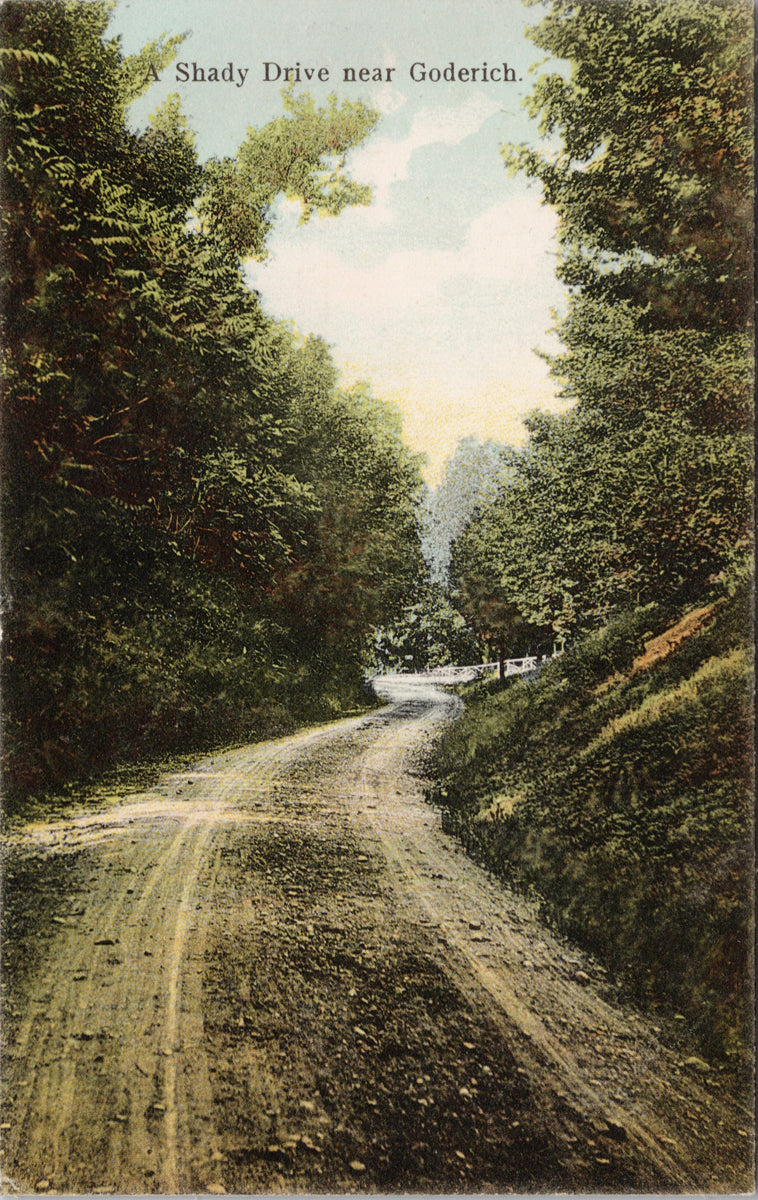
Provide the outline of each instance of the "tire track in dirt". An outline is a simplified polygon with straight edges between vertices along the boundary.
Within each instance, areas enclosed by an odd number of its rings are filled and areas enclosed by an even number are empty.
[[[529,906],[489,879],[440,829],[438,817],[421,799],[421,755],[460,701],[423,683],[394,686],[388,709],[279,740],[214,755],[107,810],[20,831],[6,842],[7,863],[32,879],[39,910],[20,943],[37,957],[15,960],[3,1029],[4,1170],[22,1190],[95,1191],[174,1193],[219,1190],[231,1179],[257,1191],[320,1190],[322,1178],[341,1191],[357,1190],[350,1163],[359,1125],[365,1139],[379,1138],[376,1185],[474,1181],[474,1149],[445,1142],[470,1130],[484,1190],[504,1190],[524,1179],[532,1147],[542,1146],[546,1175],[564,1162],[566,1183],[634,1180],[640,1190],[737,1190],[747,1155],[736,1126],[750,1118],[683,1074],[649,1028],[601,998],[599,969],[542,929]],[[399,1026],[390,1034],[375,991],[395,982]],[[409,970],[441,1007],[438,1026],[404,983]],[[438,1136],[439,1174],[421,1163],[423,1140]],[[291,1130],[267,1149],[265,1126],[287,1114]],[[375,1054],[374,1094],[361,1101],[356,1079],[365,1078]],[[500,1131],[501,1114],[520,1097],[524,1112]],[[283,1157],[299,1153],[308,1161],[284,1179]],[[526,1092],[515,1076],[496,1077],[515,1058]],[[413,1074],[404,1073],[409,1040],[416,1046]],[[480,1021],[470,1046],[459,1031]],[[437,1111],[453,1132],[434,1132]],[[388,1108],[380,1123],[377,1095]],[[290,1064],[284,1100],[283,1064]]]
[[[185,943],[189,934],[190,906],[194,907],[195,891],[204,853],[211,834],[210,827],[206,827],[194,842],[190,863],[183,862],[184,884],[181,892],[169,955],[169,974],[166,997],[166,1012],[163,1030],[163,1049],[165,1057],[165,1068],[163,1084],[163,1096],[165,1111],[165,1140],[163,1181],[166,1192],[175,1193],[179,1190],[178,1137],[177,1050],[176,1042],[180,1026],[179,1004],[182,998],[182,976],[184,972]],[[203,1040],[189,1037],[190,1044],[201,1045]]]
[[[203,948],[218,858],[214,851],[231,823],[267,818],[266,796],[305,747],[331,735],[331,726],[287,739],[237,750],[202,761],[191,772],[165,777],[155,789],[105,811],[22,831],[10,839],[9,853],[63,864],[74,859],[74,896],[80,895],[88,882],[95,885],[86,903],[55,902],[48,959],[25,993],[13,998],[21,1019],[5,1018],[4,1032],[11,1041],[2,1075],[6,1115],[3,1152],[8,1177],[30,1191],[43,1179],[67,1191],[114,1185],[121,1191],[142,1190],[146,1176],[164,1193],[183,1190],[194,1130],[185,1129],[184,1114],[191,1112],[194,1127],[212,1126],[211,1091],[203,1062],[202,1013]],[[105,1182],[92,1171],[104,1161],[110,1166]],[[72,883],[61,866],[61,881]]]
[[[120,859],[112,850],[128,854],[130,881],[140,872],[148,877],[137,904],[130,903],[135,887],[119,885],[99,909],[96,904],[85,911],[89,930],[71,932],[57,956],[63,965],[52,985],[44,1030],[34,1012],[27,1020],[14,1049],[25,1073],[33,1077],[35,1108],[39,1117],[20,1130],[29,1159],[45,1165],[45,1173],[60,1177],[76,1162],[80,1136],[78,1114],[87,1113],[102,1130],[108,1130],[102,1149],[112,1159],[126,1139],[127,1128],[132,1143],[145,1128],[144,1113],[152,1102],[166,1097],[144,1096],[130,1084],[136,1043],[149,1067],[141,1069],[148,1085],[155,1074],[154,1060],[159,1050],[150,1040],[151,1029],[170,1028],[175,997],[170,986],[177,964],[172,959],[165,1005],[166,1025],[155,1016],[162,1006],[153,1003],[166,988],[161,975],[165,974],[159,955],[154,970],[145,970],[145,941],[158,947],[161,933],[171,931],[173,891],[178,864],[195,863],[194,880],[208,834],[207,821],[204,831],[191,816],[173,832],[174,819],[168,819],[168,829],[158,827],[150,817],[147,857],[128,853],[135,840],[116,835],[104,862],[96,863],[107,877]],[[173,948],[180,952],[182,927],[176,924]],[[100,1063],[114,1064],[109,1072]]]
[[[385,681],[383,695],[404,698],[409,718],[401,729],[389,728],[363,756],[356,779],[356,795],[364,821],[377,833],[405,891],[439,932],[440,951],[448,970],[465,991],[478,985],[490,995],[518,1037],[511,1042],[516,1057],[532,1078],[549,1078],[543,1101],[569,1139],[602,1140],[602,1154],[627,1157],[633,1150],[644,1171],[634,1170],[651,1190],[665,1185],[687,1191],[737,1189],[742,1162],[742,1180],[750,1180],[751,1160],[746,1132],[753,1120],[746,1108],[726,1102],[683,1072],[676,1056],[662,1046],[648,1022],[633,1013],[630,1018],[601,998],[592,983],[603,983],[593,963],[558,941],[537,921],[529,905],[464,856],[459,846],[442,831],[439,818],[424,801],[422,786],[412,784],[420,740],[413,724],[429,727],[425,706],[436,706],[436,720],[450,718],[457,709],[455,700],[441,701],[424,678]],[[693,1114],[710,1114],[705,1124]]]

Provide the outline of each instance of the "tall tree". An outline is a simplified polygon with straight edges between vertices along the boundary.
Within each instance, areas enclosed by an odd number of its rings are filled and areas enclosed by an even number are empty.
[[[752,7],[741,0],[627,0],[550,0],[548,12],[530,34],[540,47],[569,62],[570,70],[540,77],[528,101],[545,134],[561,136],[557,152],[510,146],[503,148],[508,167],[536,177],[559,216],[559,276],[570,288],[568,315],[557,324],[566,351],[550,359],[552,371],[577,410],[560,418],[534,418],[531,441],[518,470],[489,513],[473,523],[496,541],[497,586],[525,618],[567,630],[603,621],[614,607],[656,597],[689,602],[720,583],[751,541],[752,288],[750,214],[752,187]],[[482,540],[468,536],[471,554]]]
[[[511,470],[511,451],[507,445],[488,439],[481,442],[473,435],[459,441],[454,452],[445,464],[439,484],[428,493],[422,506],[423,547],[433,580],[445,586],[448,582],[451,545],[477,507],[494,499]]]
[[[293,401],[291,412],[298,448],[291,462],[303,485],[311,489],[317,503],[313,521],[307,526],[291,563],[281,572],[274,599],[290,614],[301,658],[327,677],[350,674],[346,648],[352,646],[352,664],[363,666],[366,629],[387,625],[396,620],[424,571],[420,547],[417,509],[422,486],[419,458],[408,451],[402,443],[399,415],[392,407],[374,397],[368,385],[360,384],[347,392],[337,386],[335,367],[322,341],[314,337],[293,349],[290,365]]]
[[[277,194],[301,197],[305,212],[336,212],[368,195],[344,171],[344,152],[370,132],[377,115],[361,104],[315,106],[307,97],[287,97],[284,117],[249,135],[237,159],[198,165],[191,132],[173,96],[139,134],[126,128],[126,106],[145,84],[145,60],[169,61],[178,39],[161,42],[125,59],[116,41],[104,41],[109,5],[16,0],[0,9],[2,136],[3,493],[5,761],[14,784],[27,788],[140,748],[243,732],[252,715],[289,702],[294,643],[328,641],[310,612],[274,603],[303,549],[326,564],[318,587],[346,593],[346,566],[323,549],[338,539],[360,543],[370,595],[400,590],[408,569],[390,534],[411,504],[418,481],[396,434],[384,436],[378,402],[356,399],[353,426],[368,413],[365,460],[384,465],[388,487],[376,525],[367,499],[340,507],[338,535],[327,520],[333,465],[300,459],[299,381],[290,369],[293,349],[242,282],[240,254],[263,254]],[[342,654],[353,677],[374,616],[372,604],[353,605],[354,625],[340,631]],[[329,451],[353,459],[356,434],[348,421]],[[323,422],[313,454],[329,443]]]
[[[505,147],[506,163],[541,179],[546,200],[559,211],[563,278],[591,294],[649,304],[650,324],[661,327],[682,325],[726,331],[742,328],[750,315],[752,240],[752,68],[753,6],[743,0],[626,0],[551,0],[549,12],[530,33],[537,45],[571,64],[570,77],[556,73],[539,78],[528,103],[543,133],[560,133],[562,147],[555,155],[524,148]]]

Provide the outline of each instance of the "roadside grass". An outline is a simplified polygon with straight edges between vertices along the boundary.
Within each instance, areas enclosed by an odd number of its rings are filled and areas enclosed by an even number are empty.
[[[440,741],[429,799],[442,808],[443,824],[489,869],[538,900],[543,918],[604,961],[632,1000],[684,1018],[702,1052],[722,1059],[750,1057],[753,1031],[752,976],[753,916],[753,655],[747,637],[751,624],[751,596],[746,588],[704,609],[674,614],[651,606],[624,614],[545,667],[535,682],[477,685],[467,690],[464,714]]]
[[[137,753],[114,762],[106,760],[101,769],[94,768],[77,778],[27,793],[9,791],[4,797],[0,817],[0,833],[8,834],[28,823],[45,823],[76,816],[94,810],[100,811],[122,802],[126,795],[149,790],[164,773],[185,771],[200,757],[250,744],[290,735],[302,730],[355,717],[383,706],[384,701],[358,691],[338,697],[331,695],[303,697],[297,705],[273,704],[249,711],[245,723],[224,735],[194,737],[179,751],[159,751]]]

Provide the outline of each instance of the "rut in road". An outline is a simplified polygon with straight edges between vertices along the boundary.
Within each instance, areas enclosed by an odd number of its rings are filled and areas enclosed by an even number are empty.
[[[214,755],[105,811],[17,831],[6,847],[3,1165],[10,1189],[88,1192],[444,1190],[737,1190],[750,1184],[749,1116],[719,1085],[718,1075],[697,1078],[644,1021],[607,1002],[599,970],[540,926],[529,906],[491,880],[441,832],[438,817],[421,799],[422,759],[438,726],[454,714],[459,701],[422,681],[394,681],[387,709],[289,738]]]
[[[24,1119],[12,1121],[3,1146],[6,1176],[27,1191],[43,1178],[64,1180],[67,1191],[93,1158],[109,1165],[121,1191],[142,1190],[146,1178],[166,1193],[182,1190],[181,1154],[187,1143],[186,1117],[209,1127],[213,1118],[207,1065],[203,1060],[202,984],[205,944],[218,852],[230,824],[267,818],[265,797],[301,747],[319,736],[312,733],[215,757],[188,774],[164,778],[155,790],[108,811],[29,830],[15,839],[20,858],[40,858],[53,868],[52,893],[76,869],[76,887],[49,921],[56,934],[53,945],[38,945],[40,968],[28,981],[28,991],[12,999],[6,1025],[17,1026],[3,1074],[4,1103],[14,1112],[30,1096]],[[6,883],[7,906],[12,919],[13,898]],[[14,1160],[29,1173],[14,1175]],[[5,942],[14,942],[13,927],[6,930]]]

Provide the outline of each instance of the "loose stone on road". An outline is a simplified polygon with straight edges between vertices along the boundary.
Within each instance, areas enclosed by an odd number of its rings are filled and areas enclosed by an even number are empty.
[[[454,715],[460,701],[424,679],[386,680],[387,708],[291,737],[208,756],[189,770],[163,776],[150,791],[70,819],[17,829],[6,839],[4,872],[3,1165],[7,1191],[207,1193],[413,1191],[739,1191],[751,1187],[750,1120],[714,1072],[663,1047],[655,1028],[610,1002],[600,969],[541,927],[531,906],[488,877],[441,831],[438,814],[422,801],[424,762],[437,729]]]

